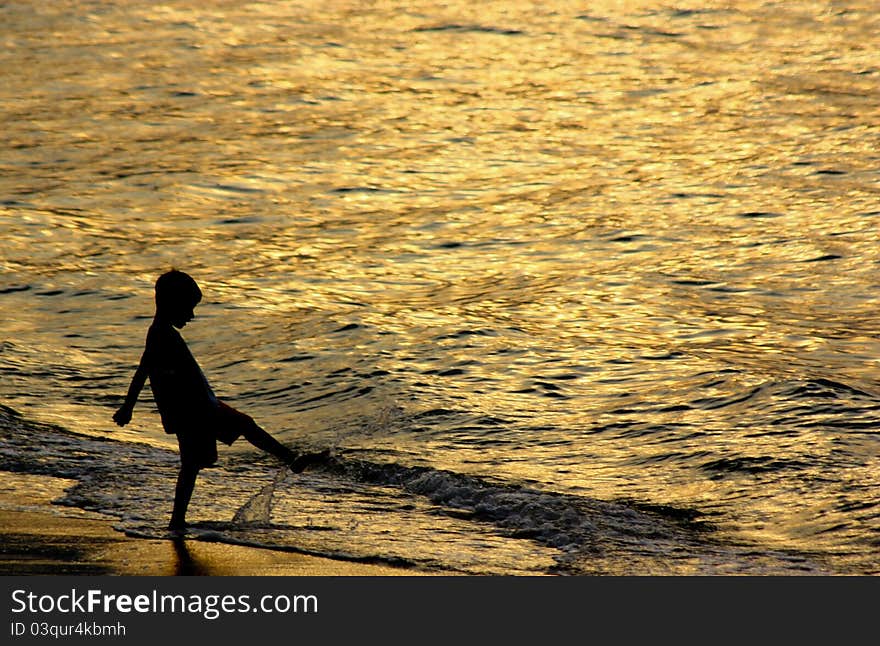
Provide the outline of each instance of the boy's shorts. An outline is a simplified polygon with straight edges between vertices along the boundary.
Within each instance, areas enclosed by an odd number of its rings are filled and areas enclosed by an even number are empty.
[[[230,445],[242,435],[247,427],[253,426],[255,422],[250,416],[235,409],[221,401],[218,401],[217,414],[214,423],[214,433],[217,439],[226,444]]]
[[[217,439],[229,446],[242,435],[246,428],[255,424],[250,416],[240,412],[224,403],[218,401],[216,413],[205,425],[188,429],[184,432],[177,433],[180,455],[182,464],[195,465],[201,468],[209,467],[216,462],[218,457],[216,443]]]

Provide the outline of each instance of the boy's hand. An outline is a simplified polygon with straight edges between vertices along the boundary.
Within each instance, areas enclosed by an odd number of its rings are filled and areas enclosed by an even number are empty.
[[[131,420],[132,416],[132,408],[124,404],[113,416],[113,420],[118,426],[122,427],[126,425]]]

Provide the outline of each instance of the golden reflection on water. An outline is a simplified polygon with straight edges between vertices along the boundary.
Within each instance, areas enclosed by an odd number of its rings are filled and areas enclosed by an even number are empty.
[[[670,7],[657,2],[323,3],[174,2],[159,5],[59,3],[5,6],[3,124],[7,142],[0,181],[4,271],[35,290],[93,290],[81,304],[44,300],[2,324],[6,335],[64,355],[66,364],[115,362],[120,373],[134,358],[156,273],[169,266],[186,267],[207,287],[200,320],[186,331],[226,387],[246,393],[249,380],[301,378],[277,361],[305,349],[326,361],[372,361],[399,377],[415,409],[450,400],[477,412],[503,411],[566,436],[599,426],[625,401],[688,403],[706,394],[699,376],[736,366],[744,374],[719,386],[718,397],[780,379],[823,376],[878,392],[876,334],[877,86],[877,15],[871,3],[828,3],[702,2]],[[695,457],[681,468],[651,464],[652,445],[603,436],[562,451],[527,445],[531,460],[516,462],[509,447],[468,449],[442,456],[461,469],[474,457],[509,473],[613,497],[624,492],[688,504],[725,496],[739,485],[694,476]],[[705,413],[682,413],[695,427],[706,426],[714,450],[750,454],[754,440],[735,432],[715,433]],[[77,428],[99,429],[107,411],[57,400],[53,404]],[[782,489],[775,499],[755,503],[769,518],[801,509]],[[257,399],[255,410],[286,428],[301,418]],[[671,423],[669,412],[645,405],[638,423],[659,428]],[[540,397],[547,374],[562,376],[558,399]],[[251,377],[226,368],[231,355],[251,361]],[[346,337],[332,337],[332,330],[353,321],[363,327]],[[103,357],[105,346],[122,344],[128,356]],[[486,335],[437,342],[464,329]],[[77,335],[74,349],[57,340],[60,333]],[[810,437],[818,454],[830,451],[822,438]],[[461,370],[444,378],[429,371]]]

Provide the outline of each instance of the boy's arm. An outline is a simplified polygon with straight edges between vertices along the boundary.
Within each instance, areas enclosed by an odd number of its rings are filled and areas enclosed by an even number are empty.
[[[133,377],[124,403],[113,416],[114,422],[121,427],[126,425],[131,419],[134,407],[141,390],[145,384],[148,374],[143,357]]]

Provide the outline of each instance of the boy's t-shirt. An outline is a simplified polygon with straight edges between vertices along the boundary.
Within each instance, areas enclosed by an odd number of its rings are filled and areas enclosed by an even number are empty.
[[[181,335],[171,325],[154,323],[148,330],[144,353],[141,360],[149,377],[151,389],[166,433],[193,432],[196,428],[209,422],[216,413],[218,401],[199,366]]]

